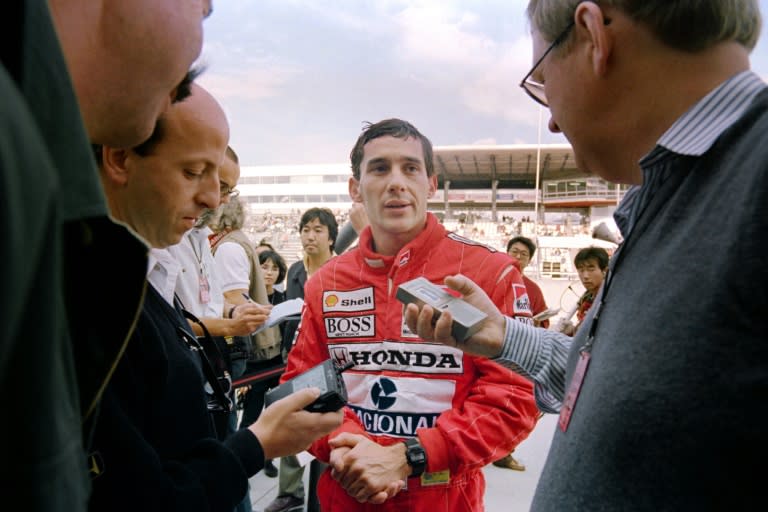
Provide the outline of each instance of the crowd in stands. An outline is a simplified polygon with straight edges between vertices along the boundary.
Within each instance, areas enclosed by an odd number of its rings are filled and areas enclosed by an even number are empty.
[[[563,222],[535,223],[532,215],[523,215],[518,217],[503,215],[500,220],[494,221],[490,219],[490,211],[472,215],[462,215],[440,221],[447,229],[467,238],[477,241],[500,250],[504,249],[507,242],[511,237],[520,235],[532,238],[539,236],[589,236],[591,232],[589,219],[585,217],[577,224],[569,221],[569,217],[565,217]],[[298,240],[298,227],[302,211],[295,210],[288,213],[253,213],[244,230],[255,244],[263,241],[268,243],[283,255],[289,265],[301,258],[301,245]],[[334,210],[333,212],[340,227],[349,220],[349,211]]]

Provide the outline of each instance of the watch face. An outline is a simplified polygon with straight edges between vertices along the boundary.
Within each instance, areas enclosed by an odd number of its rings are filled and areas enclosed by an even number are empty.
[[[406,458],[408,463],[412,469],[412,474],[409,476],[418,476],[422,474],[426,467],[426,454],[423,448],[417,439],[410,439],[405,441],[406,447]]]

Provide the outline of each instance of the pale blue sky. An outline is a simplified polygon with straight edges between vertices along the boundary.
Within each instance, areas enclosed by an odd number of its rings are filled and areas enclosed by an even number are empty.
[[[516,85],[531,65],[531,44],[524,13],[527,0],[216,0],[213,15],[205,23],[205,44],[201,60],[209,67],[199,81],[221,101],[231,122],[231,144],[240,155],[242,165],[291,164],[345,162],[364,121],[374,122],[387,117],[401,117],[414,123],[436,145],[537,143],[537,105]],[[752,68],[768,79],[768,36],[764,32],[752,58]],[[549,134],[544,125],[542,143],[567,143],[563,136]],[[768,0],[759,0],[764,16],[768,15]]]

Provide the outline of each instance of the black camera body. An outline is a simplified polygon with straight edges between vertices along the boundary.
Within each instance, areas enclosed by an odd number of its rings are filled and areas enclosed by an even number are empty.
[[[346,405],[348,399],[347,390],[341,373],[355,364],[351,362],[342,367],[337,366],[330,358],[320,364],[268,391],[265,395],[265,407],[301,389],[315,387],[321,389],[321,395],[312,403],[304,409],[310,412],[329,412],[336,411]]]

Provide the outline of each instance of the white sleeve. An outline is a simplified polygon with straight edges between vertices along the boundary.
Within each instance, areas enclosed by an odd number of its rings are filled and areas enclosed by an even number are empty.
[[[222,293],[238,289],[249,289],[250,279],[250,263],[247,255],[244,249],[236,243],[230,242],[225,242],[218,247],[214,256],[216,264],[216,275],[221,286]]]

